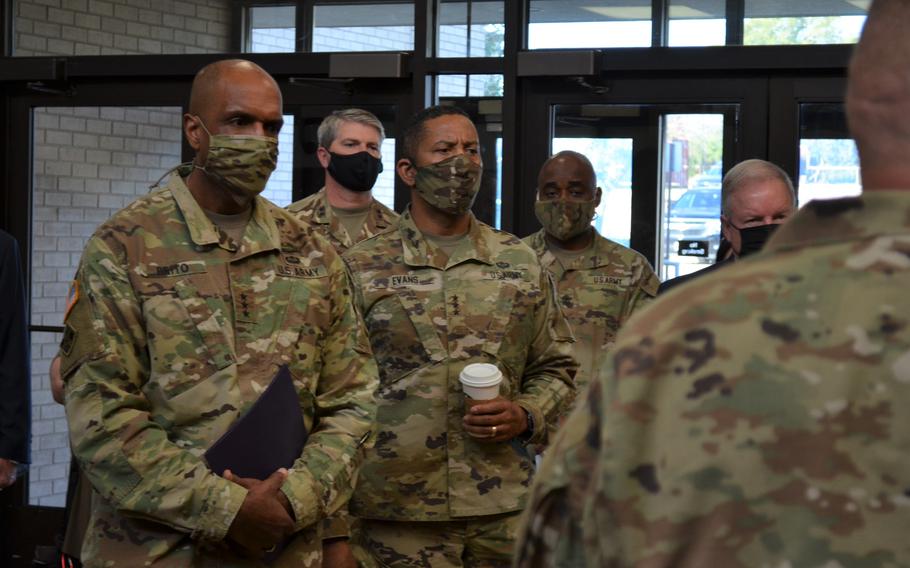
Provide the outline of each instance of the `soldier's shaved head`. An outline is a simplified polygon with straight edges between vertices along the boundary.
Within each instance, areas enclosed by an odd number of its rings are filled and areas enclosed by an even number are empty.
[[[589,182],[592,189],[596,183],[596,175],[593,166],[588,158],[583,154],[570,150],[566,150],[557,153],[544,162],[539,173],[538,180],[539,186],[546,172],[550,172],[551,168],[578,164],[582,169],[587,179],[585,181]]]
[[[878,0],[871,6],[860,40],[850,64],[846,104],[847,115],[851,133],[856,141],[863,170],[863,184],[866,189],[875,189],[881,184],[894,185],[896,179],[904,179],[903,187],[910,187],[910,166],[906,157],[910,154],[910,38],[905,33],[910,24],[910,0]]]
[[[257,64],[246,60],[238,59],[228,59],[215,62],[205,66],[196,75],[192,84],[189,107],[190,114],[206,117],[214,99],[220,97],[225,87],[239,78],[243,77],[254,80],[260,80],[274,88],[280,98],[280,89],[272,76]]]

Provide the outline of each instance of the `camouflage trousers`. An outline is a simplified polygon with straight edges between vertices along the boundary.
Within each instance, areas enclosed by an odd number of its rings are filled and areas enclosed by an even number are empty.
[[[361,566],[367,568],[427,568],[450,567],[493,568],[510,567],[519,524],[521,511],[481,517],[474,520],[427,522],[406,522],[362,519],[354,531],[352,542],[354,554]]]

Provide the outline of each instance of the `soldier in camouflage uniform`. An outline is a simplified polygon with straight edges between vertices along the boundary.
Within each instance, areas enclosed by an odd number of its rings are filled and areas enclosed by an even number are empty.
[[[632,314],[656,296],[659,282],[649,262],[641,254],[603,237],[590,224],[601,201],[602,191],[596,184],[595,172],[588,158],[577,152],[565,151],[557,154],[545,162],[539,173],[535,213],[543,228],[523,240],[535,250],[542,265],[552,274],[557,286],[558,303],[569,322],[576,340],[574,354],[580,365],[575,381],[580,394],[599,368],[619,329]]]
[[[548,436],[547,422],[565,409],[573,397],[576,364],[571,355],[571,331],[555,305],[552,284],[531,250],[512,235],[489,228],[469,212],[480,183],[481,170],[476,130],[470,119],[455,107],[433,107],[418,114],[404,136],[406,158],[398,162],[398,174],[412,189],[412,203],[393,230],[358,244],[344,255],[354,282],[356,302],[363,315],[380,372],[378,431],[375,447],[369,450],[349,508],[363,523],[354,540],[359,558],[386,566],[504,566],[510,562],[518,515],[524,506],[534,467],[525,443],[545,442]],[[458,376],[467,363],[495,363],[504,375],[499,398],[467,409]]]
[[[910,402],[910,254],[910,88],[910,4],[904,0],[874,2],[851,67],[847,100],[848,120],[859,150],[864,184],[863,197],[811,202],[779,229],[762,252],[663,296],[624,326],[604,368],[556,438],[537,478],[518,552],[517,566],[764,567],[910,567],[910,415],[906,410]]]
[[[334,112],[323,120],[317,131],[318,142],[317,157],[325,171],[325,186],[316,193],[290,205],[288,210],[330,240],[340,255],[353,245],[393,226],[399,215],[372,197],[371,191],[382,168],[380,149],[384,136],[383,126],[376,116],[362,109],[346,109]]]
[[[353,108],[333,112],[323,120],[317,131],[318,144],[317,157],[325,170],[325,186],[316,193],[288,206],[289,211],[328,239],[340,255],[359,242],[391,228],[399,216],[372,196],[372,190],[378,175],[383,169],[380,150],[385,135],[383,125],[376,116],[365,110]],[[350,522],[343,510],[326,520],[323,533],[325,566],[339,567],[356,565],[346,542],[350,535]]]
[[[231,60],[208,65],[196,77],[184,131],[197,156],[192,166],[179,170],[167,183],[113,216],[89,239],[73,285],[61,349],[66,408],[73,450],[97,493],[81,558],[86,566],[220,566],[257,566],[263,551],[294,534],[278,561],[278,566],[320,566],[320,521],[347,502],[360,450],[375,417],[376,370],[362,323],[354,309],[344,266],[330,244],[287,213],[258,196],[275,165],[282,109],[280,92],[272,77],[250,62]],[[310,438],[291,470],[278,470],[266,480],[241,479],[226,472],[211,472],[201,456],[258,397],[281,364],[289,364]],[[247,218],[240,231],[212,222],[239,215]]]

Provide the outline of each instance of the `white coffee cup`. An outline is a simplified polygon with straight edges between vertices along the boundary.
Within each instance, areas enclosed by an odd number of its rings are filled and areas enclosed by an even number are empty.
[[[459,380],[462,385],[464,394],[468,397],[475,400],[488,400],[495,399],[499,394],[499,386],[503,379],[503,375],[496,365],[485,363],[473,363],[464,367],[459,376]]]

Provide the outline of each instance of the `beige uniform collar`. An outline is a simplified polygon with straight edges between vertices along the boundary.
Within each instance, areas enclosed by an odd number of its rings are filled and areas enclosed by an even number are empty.
[[[199,205],[179,174],[176,172],[171,175],[168,186],[187,225],[193,243],[199,246],[216,245],[235,252],[237,258],[247,257],[266,250],[280,250],[281,246],[280,234],[274,219],[268,212],[270,203],[258,195],[253,204],[253,213],[239,245],[229,240],[222,240],[221,233]]]
[[[348,234],[340,220],[332,213],[332,209],[328,201],[326,190],[324,186],[317,192],[318,200],[313,216],[313,223],[329,226],[329,232],[346,247],[350,247],[360,241],[379,233],[391,226],[391,221],[385,213],[385,207],[374,198],[371,200],[369,213],[359,235],[352,236]]]
[[[610,265],[611,261],[611,252],[617,246],[622,246],[607,239],[594,231],[592,246],[583,254],[578,256],[565,270],[591,270]],[[543,267],[553,272],[558,272],[561,266],[556,257],[550,250],[545,237],[545,231],[542,229],[532,235],[529,241],[530,246],[534,249]]]
[[[475,260],[484,264],[493,265],[494,261],[489,245],[484,238],[479,222],[470,211],[470,225],[466,241],[448,258],[443,251],[430,243],[419,230],[413,220],[409,206],[399,219],[399,230],[402,238],[403,248],[403,260],[406,265],[416,267],[428,266],[443,270],[469,260]]]

